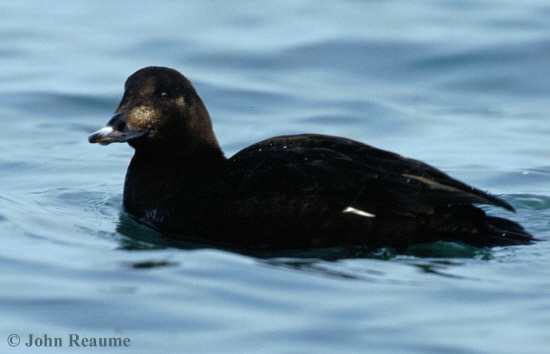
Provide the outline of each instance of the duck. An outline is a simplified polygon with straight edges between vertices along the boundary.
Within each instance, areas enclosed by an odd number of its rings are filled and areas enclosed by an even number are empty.
[[[423,162],[346,138],[316,134],[285,135],[269,138],[244,148],[229,158],[225,156],[214,133],[212,122],[206,107],[189,80],[177,70],[165,67],[151,66],[136,71],[126,81],[122,98],[112,117],[104,127],[88,137],[89,142],[104,145],[127,142],[135,151],[127,169],[123,193],[123,209],[131,218],[171,238],[246,249],[301,249],[357,245],[375,248],[390,247],[401,249],[412,245],[443,241],[459,243],[475,247],[492,247],[530,244],[536,239],[515,221],[487,214],[479,205],[490,205],[514,212],[514,208],[505,200],[470,186]]]

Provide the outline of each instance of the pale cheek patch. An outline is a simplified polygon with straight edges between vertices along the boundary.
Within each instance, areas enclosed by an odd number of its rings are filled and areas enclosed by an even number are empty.
[[[132,110],[130,114],[131,118],[127,120],[128,127],[132,130],[150,129],[152,124],[155,112],[152,108],[145,106],[141,106]]]
[[[345,213],[349,213],[364,217],[374,218],[375,216],[376,215],[351,207],[348,207],[341,212]]]
[[[184,98],[185,97],[181,96],[176,99],[175,100],[176,104],[181,105],[179,106],[184,106],[185,104]]]

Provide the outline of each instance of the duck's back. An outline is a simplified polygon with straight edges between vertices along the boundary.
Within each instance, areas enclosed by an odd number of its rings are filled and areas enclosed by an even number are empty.
[[[215,180],[210,182],[200,214],[204,219],[197,233],[208,234],[208,239],[223,243],[232,243],[252,247],[274,247],[281,248],[327,246],[349,243],[376,246],[405,246],[409,244],[445,238],[482,246],[495,244],[494,229],[502,234],[500,227],[491,227],[488,222],[498,223],[500,219],[488,217],[471,203],[491,204],[513,210],[509,204],[495,197],[457,181],[429,165],[347,139],[320,135],[296,135],[272,138],[255,144],[239,152],[229,159],[225,169]],[[530,237],[519,225],[512,223],[515,227],[507,226],[509,235],[495,243],[525,243]]]

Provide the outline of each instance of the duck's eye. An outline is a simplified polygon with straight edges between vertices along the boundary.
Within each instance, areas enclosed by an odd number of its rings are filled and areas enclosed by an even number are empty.
[[[166,92],[162,92],[160,95],[160,98],[163,100],[168,100],[168,94]]]

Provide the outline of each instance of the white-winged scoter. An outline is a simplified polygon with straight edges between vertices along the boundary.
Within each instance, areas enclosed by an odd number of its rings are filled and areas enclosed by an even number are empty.
[[[489,216],[473,204],[490,204],[512,211],[513,207],[501,199],[467,185],[424,163],[344,138],[310,134],[273,137],[249,146],[228,159],[224,155],[213,132],[211,121],[205,106],[188,79],[174,69],[161,67],[148,67],[137,71],[127,79],[123,97],[113,117],[104,128],[89,136],[89,142],[105,145],[114,142],[126,142],[135,149],[125,180],[123,202],[125,210],[131,217],[169,236],[243,248],[281,249],[352,245],[404,247],[408,245],[442,240],[459,242],[479,247],[529,244],[535,239],[517,223],[498,217]]]

